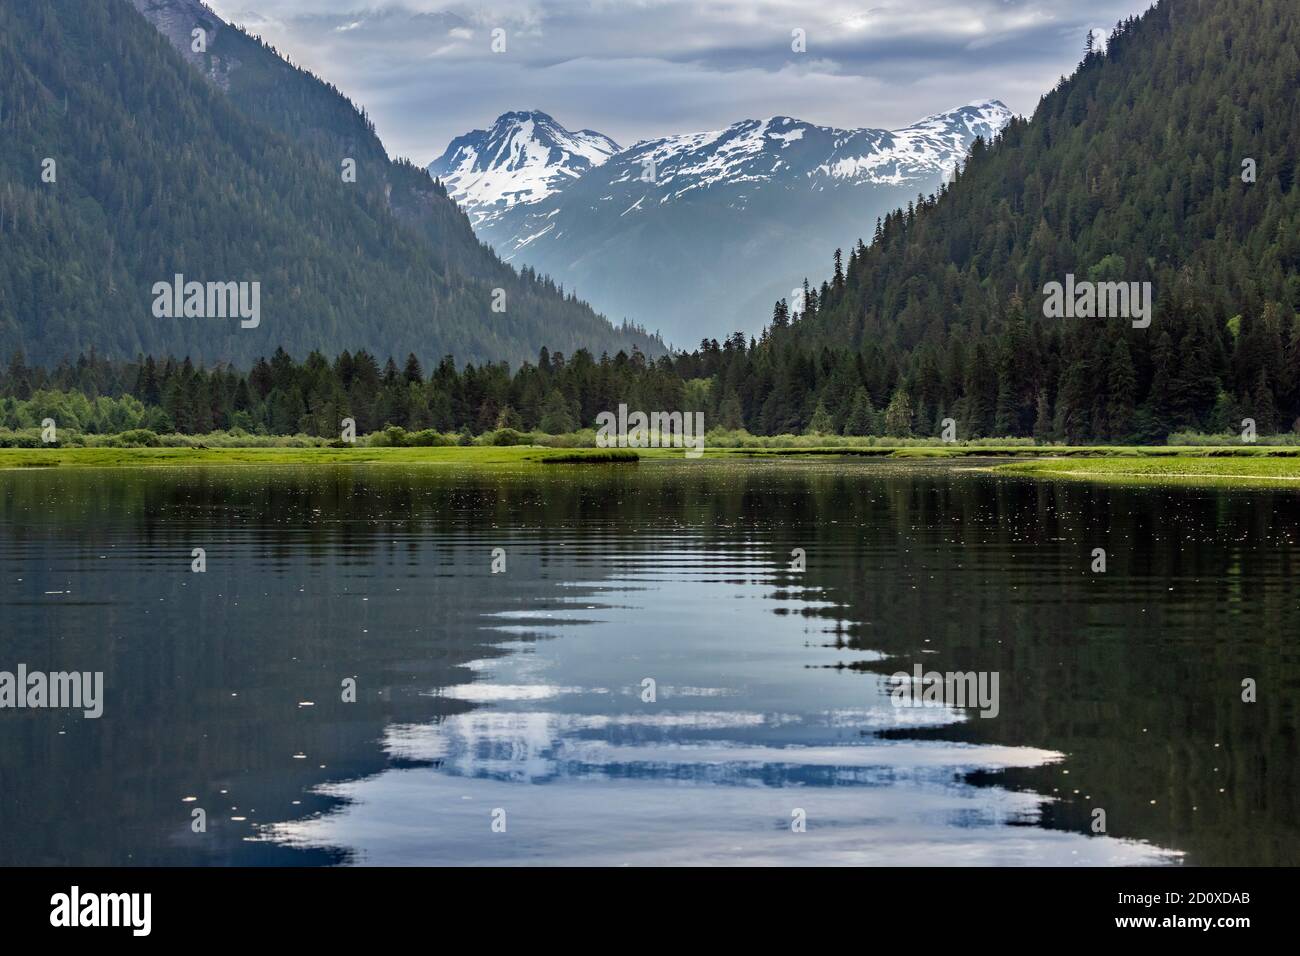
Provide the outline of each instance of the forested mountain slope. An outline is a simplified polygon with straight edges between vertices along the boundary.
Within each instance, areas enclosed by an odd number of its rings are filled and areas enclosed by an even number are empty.
[[[524,360],[545,344],[557,350],[654,347],[644,336],[615,329],[570,294],[504,265],[474,239],[467,221],[436,182],[409,163],[390,163],[366,118],[331,87],[278,59],[269,48],[224,24],[210,31],[206,53],[215,59],[204,80],[126,0],[13,0],[0,7],[0,349],[5,354],[21,348],[30,361],[56,361],[93,348],[105,355],[167,354],[247,365],[281,346],[294,353],[364,348],[381,355],[414,353],[430,363],[451,352],[461,361]],[[261,322],[253,329],[226,318],[157,318],[152,287],[179,274],[194,282],[259,282]],[[356,183],[343,180],[342,159],[356,159]],[[502,312],[491,310],[497,288],[505,289]]]
[[[810,308],[785,332],[779,319],[772,337],[804,348],[847,347],[859,352],[877,380],[904,384],[922,430],[932,429],[936,413],[957,414],[972,431],[1027,434],[1036,423],[1065,437],[1162,436],[1171,428],[1219,426],[1241,413],[1286,429],[1300,412],[1300,348],[1294,318],[1300,298],[1300,198],[1295,179],[1300,147],[1300,5],[1288,0],[1164,0],[1144,15],[1119,25],[1103,52],[1090,50],[1074,74],[1045,96],[1030,121],[1015,119],[994,144],[978,144],[961,174],[939,194],[888,216],[868,247],[853,250],[843,270],[810,296]],[[1137,330],[1121,319],[1044,319],[1043,287],[1068,275],[1099,281],[1151,282],[1156,305],[1151,327]]]

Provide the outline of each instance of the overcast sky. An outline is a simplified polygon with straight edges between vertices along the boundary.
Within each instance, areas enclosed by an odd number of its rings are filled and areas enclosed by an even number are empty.
[[[481,3],[434,0],[207,0],[215,12],[261,36],[298,63],[333,83],[369,111],[389,152],[427,164],[459,133],[488,126],[502,111],[536,109],[548,112],[569,129],[597,129],[626,146],[648,137],[718,128],[742,119],[784,115],[838,127],[900,127],[929,114],[982,98],[998,98],[1018,113],[1031,114],[1041,94],[1078,63],[1088,29],[1110,30],[1118,20],[1146,9],[1152,0],[797,0],[493,0]],[[505,53],[492,53],[493,29],[504,30]],[[806,52],[792,51],[796,28],[806,36]]]

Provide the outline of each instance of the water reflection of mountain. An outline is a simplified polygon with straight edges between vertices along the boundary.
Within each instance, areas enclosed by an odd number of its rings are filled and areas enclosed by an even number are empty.
[[[1067,755],[1062,765],[1012,770],[995,778],[1060,798],[1043,810],[1046,825],[1088,833],[1094,807],[1106,809],[1108,833],[1187,851],[1187,863],[1295,865],[1300,859],[1297,813],[1296,707],[1300,660],[1293,647],[1300,619],[1291,584],[1300,518],[1300,499],[1294,492],[1132,488],[1000,480],[939,470],[922,479],[903,474],[879,484],[838,470],[765,492],[765,509],[796,537],[808,536],[809,569],[805,581],[823,587],[838,606],[819,613],[833,623],[843,647],[882,650],[889,659],[865,669],[886,674],[921,661],[928,670],[998,670],[1001,675],[1001,715],[899,736],[1043,747]],[[1260,689],[1257,704],[1241,702],[1242,679],[1253,678]],[[855,551],[857,562],[816,559],[845,546]],[[1093,548],[1106,549],[1107,572],[1092,573]]]
[[[94,722],[53,710],[0,712],[0,862],[45,864],[306,863],[338,860],[337,851],[296,852],[250,839],[257,825],[322,811],[334,802],[308,792],[317,784],[375,773],[389,765],[380,743],[391,722],[435,721],[470,708],[469,703],[420,695],[421,689],[465,680],[464,662],[502,652],[481,646],[475,604],[495,608],[478,581],[447,570],[480,561],[471,538],[432,541],[430,529],[460,526],[455,513],[423,514],[429,502],[385,482],[376,487],[347,472],[168,470],[5,474],[0,559],[6,589],[0,612],[5,638],[1,666],[105,671],[105,714]],[[194,806],[208,812],[208,833],[190,831]],[[193,547],[206,548],[207,572],[191,573]],[[343,678],[357,679],[357,703],[341,702]]]
[[[941,467],[854,463],[699,464],[462,475],[406,467],[6,474],[0,543],[6,661],[105,670],[109,708],[98,723],[46,713],[2,713],[0,858],[7,862],[328,862],[348,855],[307,841],[249,842],[254,823],[292,820],[333,807],[374,775],[441,788],[444,826],[469,810],[461,789],[472,776],[490,794],[528,767],[563,809],[562,794],[599,818],[601,797],[575,796],[570,783],[597,775],[632,804],[656,799],[639,782],[722,785],[751,802],[769,785],[816,790],[877,838],[869,819],[891,805],[871,766],[852,767],[858,752],[773,770],[771,747],[815,747],[840,734],[950,749],[947,741],[1066,754],[1061,764],[1018,758],[976,778],[1063,798],[1042,808],[1008,793],[993,814],[1086,834],[1093,805],[1107,809],[1109,834],[1189,851],[1189,862],[1295,862],[1293,656],[1285,645],[1296,624],[1285,586],[1298,511],[1285,493],[1105,489],[1005,481]],[[790,627],[792,654],[770,660],[774,700],[785,684],[871,698],[873,676],[912,666],[1000,671],[1000,717],[891,731],[864,710],[853,729],[745,712],[719,729],[726,702],[679,700],[655,720],[611,721],[598,695],[574,695],[561,706],[482,700],[464,687],[539,687],[536,674],[507,675],[530,662],[529,641],[611,640],[610,654],[646,654],[686,610],[731,643],[772,627]],[[671,593],[690,606],[619,616],[668,576],[682,578]],[[977,809],[926,781],[934,815],[953,821]],[[206,838],[189,833],[189,807],[207,806],[212,824]],[[488,574],[491,547],[503,545],[512,564],[505,579]],[[1240,677],[1259,680],[1260,703],[1239,704]],[[339,703],[339,680],[358,677],[359,703]],[[689,748],[722,739],[733,749],[716,760]],[[1107,575],[1087,571],[1092,547],[1108,549]],[[190,548],[207,547],[207,574],[190,574]],[[807,572],[784,569],[793,547],[807,550]],[[762,602],[714,599],[744,586]],[[762,620],[735,616],[742,602],[761,608]],[[868,673],[819,669],[848,662]],[[415,811],[396,796],[392,816]],[[305,792],[321,782],[333,797]]]

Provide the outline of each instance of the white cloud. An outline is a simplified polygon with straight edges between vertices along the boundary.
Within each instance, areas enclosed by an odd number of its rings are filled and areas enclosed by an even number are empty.
[[[897,126],[977,97],[1000,98],[1018,112],[1032,112],[1039,96],[1078,63],[1089,30],[1141,11],[1149,0],[1092,0],[1083,11],[1075,0],[822,0],[489,0],[485,3],[438,0],[254,0],[232,0],[209,0],[218,14],[249,26],[301,63],[339,86],[368,109],[390,151],[427,162],[458,133],[490,123],[501,111],[542,108],[570,127],[593,127],[624,143],[661,134],[722,127],[742,118],[785,114],[836,126]],[[498,25],[508,30],[508,53],[490,53],[490,29]],[[791,53],[789,32],[797,26],[807,33],[807,53]]]

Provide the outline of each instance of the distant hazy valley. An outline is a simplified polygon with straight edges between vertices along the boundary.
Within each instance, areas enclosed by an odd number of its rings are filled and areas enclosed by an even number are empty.
[[[998,100],[985,100],[928,117],[902,129],[834,129],[787,117],[740,121],[724,129],[641,141],[627,148],[594,130],[570,131],[545,112],[505,112],[488,128],[459,135],[428,168],[469,215],[476,233],[509,262],[532,266],[576,291],[616,322],[625,318],[662,331],[673,344],[692,347],[704,335],[720,338],[738,329],[757,334],[778,298],[790,298],[793,287],[827,274],[834,250],[868,240],[876,218],[938,188],[963,160],[977,136],[990,141],[1011,119],[1011,111]]]

